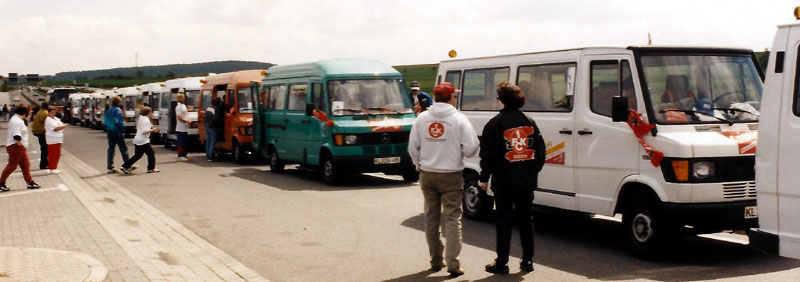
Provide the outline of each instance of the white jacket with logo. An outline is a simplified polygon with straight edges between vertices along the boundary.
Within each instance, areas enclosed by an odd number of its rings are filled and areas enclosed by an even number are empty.
[[[447,103],[434,103],[429,109],[418,116],[411,129],[408,150],[414,164],[418,166],[422,171],[440,173],[459,172],[464,169],[463,157],[472,157],[478,152],[479,144],[476,133],[468,119],[451,105]]]

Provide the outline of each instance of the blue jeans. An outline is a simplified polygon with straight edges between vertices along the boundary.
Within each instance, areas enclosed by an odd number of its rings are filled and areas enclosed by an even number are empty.
[[[113,164],[114,157],[115,151],[115,146],[120,148],[119,149],[123,159],[123,163],[128,162],[129,158],[128,151],[125,142],[123,134],[121,131],[107,131],[108,148],[107,155],[107,169],[110,170],[114,169]]]
[[[206,128],[206,142],[205,140],[206,154],[209,159],[210,159],[214,157],[214,150],[217,137],[217,129],[213,128]]]

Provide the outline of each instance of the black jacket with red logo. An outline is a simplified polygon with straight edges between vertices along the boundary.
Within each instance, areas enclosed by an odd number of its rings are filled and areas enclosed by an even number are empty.
[[[494,175],[492,179],[492,189],[507,189],[506,186],[529,186],[533,189],[537,187],[538,174],[545,162],[545,143],[535,122],[519,110],[504,108],[500,113],[488,121],[482,132],[480,147],[480,163],[481,171],[480,182],[488,182],[490,176]]]

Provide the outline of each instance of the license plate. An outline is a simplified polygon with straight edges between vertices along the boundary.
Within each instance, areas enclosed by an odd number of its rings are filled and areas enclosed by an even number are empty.
[[[758,217],[757,207],[755,206],[751,206],[749,207],[745,207],[744,212],[744,217],[745,219],[756,218]]]
[[[374,158],[374,164],[393,164],[400,163],[401,159],[400,157],[386,157],[384,158]]]

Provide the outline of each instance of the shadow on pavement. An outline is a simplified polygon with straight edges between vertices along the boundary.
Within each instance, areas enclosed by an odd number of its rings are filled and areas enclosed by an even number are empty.
[[[236,177],[288,191],[304,191],[308,190],[317,191],[339,191],[368,189],[370,190],[400,188],[409,186],[409,183],[397,180],[361,174],[349,174],[342,180],[342,184],[335,186],[326,185],[322,180],[320,176],[316,173],[301,169],[293,169],[289,167],[284,171],[280,173],[273,173],[266,169],[261,169],[249,167],[235,168],[232,173],[219,175],[223,177]]]
[[[800,267],[800,261],[783,258],[758,252],[745,245],[692,236],[676,239],[670,247],[670,252],[658,261],[649,261],[636,258],[629,253],[618,222],[594,219],[588,215],[574,212],[544,208],[535,208],[534,215],[535,237],[535,263],[566,272],[586,277],[587,279],[606,280],[648,279],[662,281],[707,280],[729,278],[781,271]],[[491,251],[495,251],[495,227],[493,221],[476,221],[464,219],[462,223],[463,243],[471,245]],[[423,213],[403,221],[402,225],[424,232]],[[511,246],[512,264],[517,262],[521,255],[518,232],[514,231]],[[502,281],[508,281],[512,277],[504,277]]]

